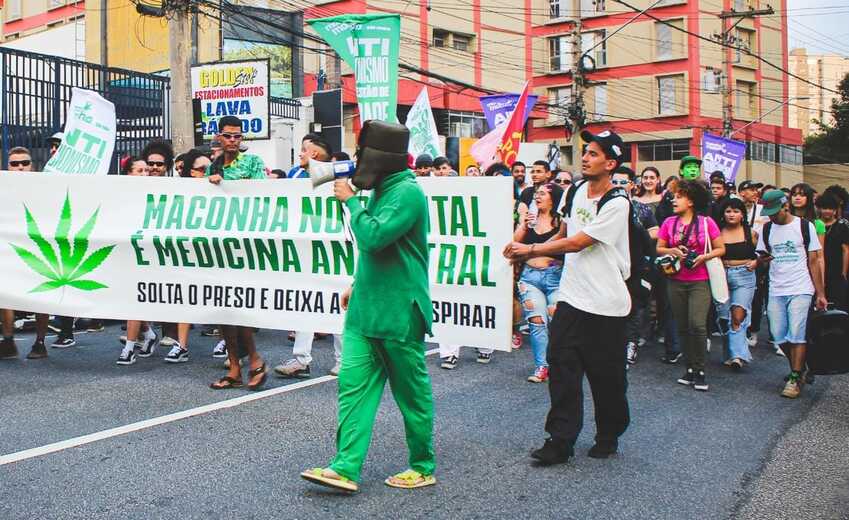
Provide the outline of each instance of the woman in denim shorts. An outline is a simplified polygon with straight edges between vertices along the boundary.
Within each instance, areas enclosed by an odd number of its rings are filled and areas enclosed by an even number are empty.
[[[724,304],[718,305],[717,312],[720,330],[727,333],[725,337],[725,364],[738,371],[752,359],[747,340],[746,331],[751,321],[751,310],[756,284],[757,255],[755,249],[757,242],[757,233],[750,228],[745,205],[741,199],[730,198],[723,203],[720,210],[721,219],[719,223],[726,250],[723,258],[730,295],[729,300]]]
[[[563,255],[556,257],[537,257],[527,260],[522,270],[518,286],[524,316],[530,327],[530,342],[534,357],[535,370],[527,380],[538,384],[548,380],[548,365],[546,357],[549,338],[548,325],[554,313],[563,265]],[[533,245],[565,237],[565,227],[556,211],[563,195],[563,190],[556,183],[549,183],[540,187],[535,193],[536,211],[529,211],[514,233],[514,241]]]

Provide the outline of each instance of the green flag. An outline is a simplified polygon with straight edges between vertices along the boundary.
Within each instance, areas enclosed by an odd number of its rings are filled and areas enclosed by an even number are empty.
[[[354,71],[357,97],[361,121],[372,120],[396,122],[399,50],[400,46],[400,16],[396,14],[352,14],[312,20],[307,21]]]

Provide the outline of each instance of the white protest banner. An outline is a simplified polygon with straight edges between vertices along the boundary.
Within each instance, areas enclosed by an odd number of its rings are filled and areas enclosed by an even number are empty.
[[[439,138],[427,91],[427,87],[423,87],[408,115],[405,125],[410,131],[410,137],[408,149],[409,153],[415,158],[422,154],[427,154],[434,158],[438,156],[443,155],[440,151]]]
[[[115,143],[116,127],[115,105],[95,92],[74,87],[72,91],[72,99],[67,111],[67,117],[64,130],[64,138],[56,153],[52,156],[44,167],[44,172],[53,172],[75,174],[108,175]]]
[[[270,134],[269,115],[269,59],[258,60],[219,62],[191,67],[192,85],[192,97],[201,100],[201,125],[205,140],[209,139],[219,132],[218,120],[225,116],[236,116],[242,121],[242,132],[245,139],[269,139]]]
[[[341,206],[333,196],[330,183],[314,191],[309,180],[269,181],[226,181],[217,187],[202,179],[116,176],[97,177],[1,172],[0,177],[0,269],[4,280],[0,287],[0,308],[104,318],[199,323],[232,324],[278,329],[340,332],[344,322],[339,297],[350,284],[355,270],[355,246],[344,239]],[[500,250],[511,238],[512,180],[506,177],[489,178],[419,178],[427,197],[430,213],[430,269],[435,341],[509,350],[512,319],[512,270]]]

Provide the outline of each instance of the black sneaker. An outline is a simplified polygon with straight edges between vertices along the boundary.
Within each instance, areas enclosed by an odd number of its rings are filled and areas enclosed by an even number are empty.
[[[73,331],[76,334],[83,334],[88,332],[89,322],[91,320],[80,319],[74,320]]]
[[[490,362],[492,358],[492,353],[488,353],[478,352],[476,361],[477,363],[486,364],[490,363]]]
[[[452,370],[456,368],[458,364],[458,356],[450,356],[446,358],[442,358],[442,361],[440,367],[444,369]]]
[[[688,368],[682,377],[681,377],[676,381],[680,384],[689,386],[693,385],[695,377],[694,369]]]
[[[95,320],[93,319],[88,322],[87,326],[86,331],[90,333],[95,333],[102,332],[106,329],[102,321],[103,320]]]
[[[164,358],[165,362],[172,363],[179,363],[188,362],[189,358],[189,354],[188,350],[182,348],[182,346],[178,343],[173,346],[169,352]]]
[[[18,359],[18,352],[17,347],[15,343],[14,338],[7,337],[0,340],[0,359],[6,360],[11,359]]]
[[[706,382],[705,374],[703,370],[699,370],[699,371],[695,373],[693,385],[694,389],[700,391],[708,391],[709,386]]]
[[[36,341],[33,345],[30,353],[25,357],[28,359],[40,359],[48,357],[47,351],[43,340],[39,341]]]
[[[153,327],[149,330],[153,332],[153,337],[151,338],[145,337],[142,341],[139,351],[138,356],[141,357],[149,357],[153,355],[156,349],[159,344],[159,337],[153,329]]]
[[[58,348],[62,349],[72,347],[76,345],[76,341],[72,338],[64,337],[59,337],[56,341],[52,343],[51,348]]]
[[[116,364],[124,366],[131,365],[136,362],[136,347],[134,343],[130,345],[125,345],[122,350]]]
[[[605,459],[617,453],[618,447],[618,441],[597,441],[595,445],[588,451],[588,456],[592,458]]]
[[[661,357],[661,362],[668,364],[677,364],[682,357],[682,353],[679,352],[675,353],[668,353]]]
[[[531,457],[537,461],[541,465],[545,466],[564,463],[568,462],[569,459],[573,457],[574,453],[573,447],[564,443],[558,443],[550,438],[545,440],[544,446],[531,452]]]

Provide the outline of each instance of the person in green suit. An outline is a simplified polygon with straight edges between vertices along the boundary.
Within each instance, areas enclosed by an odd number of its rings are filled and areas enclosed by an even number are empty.
[[[343,333],[343,357],[338,382],[338,410],[337,453],[328,467],[306,470],[300,475],[311,482],[348,491],[357,491],[362,465],[367,453],[375,418],[387,380],[403,417],[409,454],[409,469],[385,479],[386,485],[408,489],[434,485],[435,455],[433,447],[433,405],[432,390],[425,360],[424,334],[431,334],[432,317],[429,291],[427,234],[429,226],[427,201],[413,174],[406,166],[408,131],[404,126],[368,120],[361,133],[358,148],[358,164],[352,180],[357,188],[374,190],[365,207],[346,179],[335,180],[334,194],[350,211],[349,222],[359,253],[354,283],[342,297],[342,305],[347,308]]]

